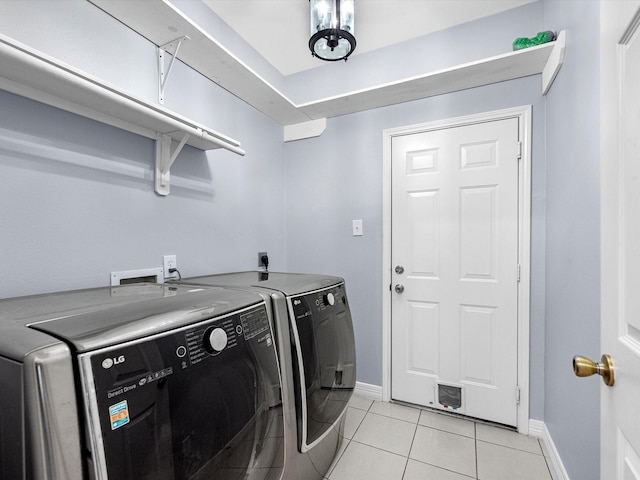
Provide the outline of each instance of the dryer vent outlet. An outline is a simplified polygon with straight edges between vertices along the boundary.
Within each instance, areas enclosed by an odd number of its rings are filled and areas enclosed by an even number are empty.
[[[258,267],[263,267],[268,270],[269,261],[267,252],[258,252]]]

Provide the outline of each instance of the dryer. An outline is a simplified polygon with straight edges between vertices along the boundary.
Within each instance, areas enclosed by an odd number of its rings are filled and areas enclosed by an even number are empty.
[[[261,296],[245,291],[212,288],[142,284],[0,300],[0,409],[3,413],[0,423],[0,478],[71,480],[81,479],[140,480],[280,480],[284,463],[284,431],[279,370],[267,304]]]
[[[282,375],[286,450],[285,478],[311,480],[323,478],[337,453],[342,439],[347,405],[355,387],[356,371],[356,358],[353,325],[344,280],[340,277],[310,274],[255,272],[251,271],[195,277],[181,280],[191,284],[246,289],[260,294],[269,301],[272,308]]]

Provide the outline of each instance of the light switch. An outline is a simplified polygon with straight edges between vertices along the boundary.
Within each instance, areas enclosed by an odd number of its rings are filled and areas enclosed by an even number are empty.
[[[363,234],[363,226],[362,219],[356,219],[358,220],[353,220],[352,223],[353,236],[362,236]]]

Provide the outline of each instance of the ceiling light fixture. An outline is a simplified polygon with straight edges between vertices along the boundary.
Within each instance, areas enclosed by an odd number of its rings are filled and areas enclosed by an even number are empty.
[[[313,56],[328,61],[346,60],[356,47],[356,41],[354,35],[354,0],[309,0],[310,6],[310,34],[309,47]]]

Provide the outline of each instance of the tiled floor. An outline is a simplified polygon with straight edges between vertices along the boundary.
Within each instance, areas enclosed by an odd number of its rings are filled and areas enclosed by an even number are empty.
[[[355,395],[349,405],[346,420],[345,439],[340,452],[328,473],[329,480],[465,480],[473,479],[490,480],[552,480],[538,440],[503,429],[451,416],[401,405],[374,401]]]

